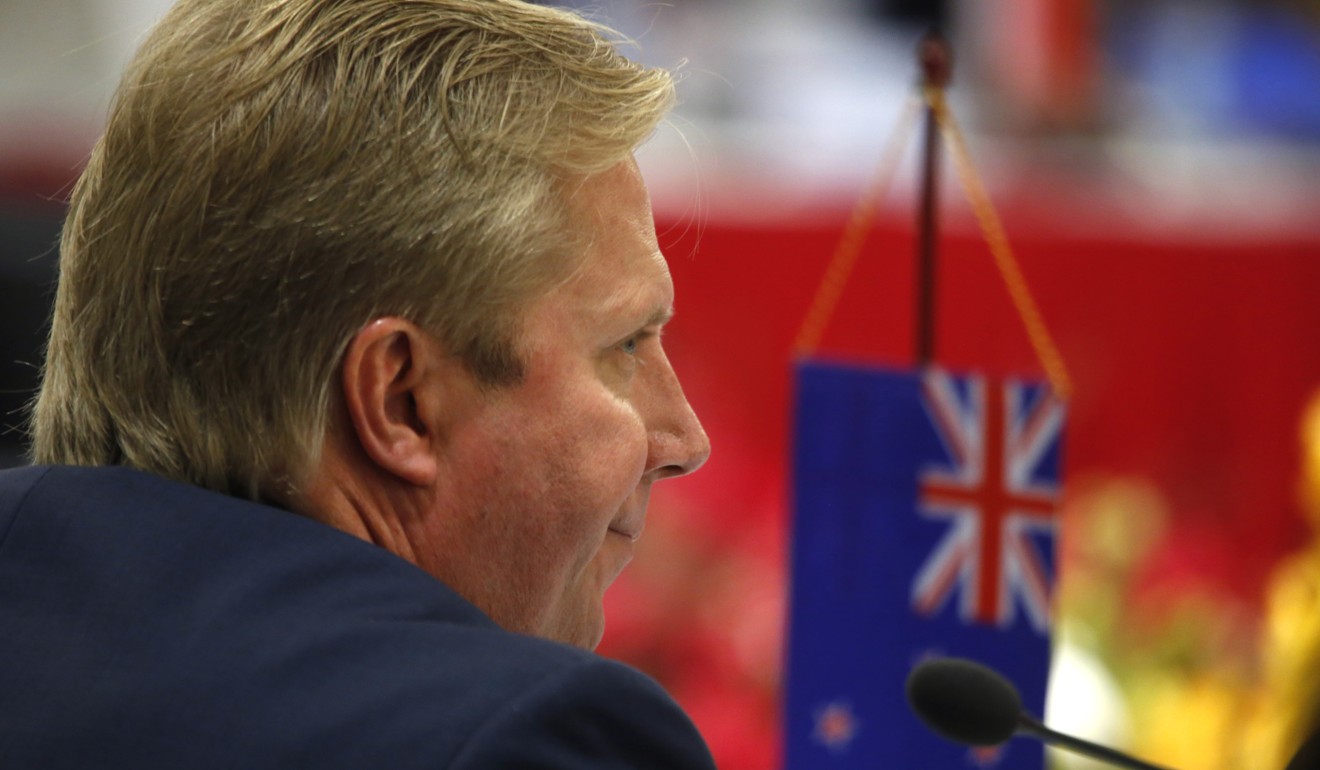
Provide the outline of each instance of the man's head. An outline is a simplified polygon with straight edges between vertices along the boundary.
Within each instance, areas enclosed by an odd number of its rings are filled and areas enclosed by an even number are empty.
[[[38,462],[127,465],[228,493],[277,502],[384,545],[444,580],[506,627],[591,646],[600,636],[600,595],[630,556],[652,482],[696,468],[709,448],[658,342],[672,306],[672,289],[631,152],[652,132],[673,99],[669,76],[622,59],[597,28],[570,14],[507,0],[183,0],[150,36],[121,87],[106,132],[76,189],[62,245],[61,276],[43,385],[34,413],[35,458]]]
[[[647,195],[635,165],[626,160],[567,189],[569,218],[589,240],[579,270],[526,307],[518,340],[525,376],[514,386],[487,388],[439,342],[406,320],[387,316],[371,324],[350,341],[341,369],[342,413],[326,444],[323,461],[296,506],[329,518],[331,524],[388,547],[447,583],[509,629],[594,647],[603,629],[601,602],[605,590],[631,558],[634,540],[641,534],[651,484],[699,467],[709,452],[705,434],[687,403],[661,344],[661,330],[673,312],[673,288],[666,263],[658,248]]]
[[[234,494],[283,499],[315,464],[333,392],[332,375],[352,334],[373,318],[396,314],[436,333],[485,383],[516,382],[522,372],[514,341],[519,306],[575,269],[583,245],[568,220],[562,188],[576,178],[615,166],[652,132],[673,99],[669,76],[624,60],[593,26],[568,13],[506,0],[182,0],[148,38],[120,88],[106,131],[74,193],[62,244],[61,277],[42,391],[34,412],[35,458],[42,462],[129,465]]]

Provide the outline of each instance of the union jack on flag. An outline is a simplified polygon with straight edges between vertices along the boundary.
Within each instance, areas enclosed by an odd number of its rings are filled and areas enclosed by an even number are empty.
[[[788,770],[859,770],[877,767],[919,767],[925,770],[967,770],[992,764],[1017,770],[1044,770],[1043,750],[1026,742],[1010,741],[992,752],[972,752],[932,734],[910,713],[902,690],[912,666],[930,654],[970,657],[996,669],[1016,684],[1027,710],[1043,710],[1050,654],[1049,631],[1057,505],[1061,482],[1065,406],[1041,384],[937,371],[895,371],[822,362],[803,362],[798,366],[794,462],[793,570],[785,723],[785,765]]]
[[[1052,474],[1042,474],[1042,458],[1059,443],[1065,410],[1062,402],[1045,388],[972,376],[959,383],[942,371],[929,371],[922,380],[922,401],[947,458],[921,469],[918,510],[923,517],[948,522],[947,531],[912,581],[912,606],[921,615],[932,615],[958,593],[958,611],[962,620],[1006,627],[1015,620],[1015,607],[1021,606],[1032,626],[1043,635],[1049,629],[1052,582],[1034,536],[1054,534],[1058,489]]]

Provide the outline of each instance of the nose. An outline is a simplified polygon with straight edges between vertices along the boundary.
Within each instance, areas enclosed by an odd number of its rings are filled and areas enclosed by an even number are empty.
[[[650,381],[644,396],[648,403],[641,404],[648,431],[648,447],[647,474],[655,480],[685,475],[698,469],[709,457],[711,449],[708,437],[701,423],[685,396],[676,373],[665,357],[655,365],[647,367]]]

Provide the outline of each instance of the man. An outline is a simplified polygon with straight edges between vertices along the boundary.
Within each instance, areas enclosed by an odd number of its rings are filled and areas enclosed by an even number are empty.
[[[603,632],[602,594],[632,556],[652,483],[696,469],[709,447],[661,347],[660,331],[672,313],[673,290],[632,153],[673,102],[669,75],[624,60],[596,27],[571,14],[508,0],[182,0],[151,34],[125,77],[103,136],[72,196],[43,385],[33,415],[35,467],[3,474],[0,499],[0,767],[239,767],[540,768],[711,767],[709,753],[682,711],[646,676],[590,653]]]

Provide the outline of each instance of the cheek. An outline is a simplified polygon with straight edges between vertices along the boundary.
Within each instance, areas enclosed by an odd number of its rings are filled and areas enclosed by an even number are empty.
[[[639,498],[639,485],[646,466],[647,438],[645,427],[634,411],[626,404],[609,395],[592,404],[580,402],[574,412],[546,442],[553,450],[550,469],[539,497],[545,503],[538,529],[550,552],[544,555],[566,570],[565,579],[575,580],[607,543],[607,529],[620,516],[639,513],[631,509],[645,502]]]
[[[647,431],[641,419],[628,403],[608,395],[592,410],[582,409],[575,417],[568,438],[561,443],[562,478],[575,480],[581,493],[596,499],[598,505],[609,505],[613,510],[624,504],[636,488],[645,470],[648,451]]]
[[[605,392],[588,399],[580,391],[520,412],[497,428],[502,437],[492,454],[498,467],[494,480],[505,492],[507,511],[520,510],[516,527],[533,535],[544,560],[599,544],[609,523],[633,499],[646,466],[647,438],[645,426],[629,404]]]
[[[468,520],[489,557],[484,570],[492,586],[499,584],[497,601],[512,601],[509,614],[523,619],[519,627],[545,630],[548,625],[577,622],[598,611],[602,591],[631,555],[631,544],[615,544],[607,528],[621,515],[639,516],[646,497],[639,487],[648,461],[647,427],[633,405],[598,380],[566,375],[528,384],[536,396],[510,404],[488,418],[480,430],[486,464],[482,482],[467,486],[480,500],[482,513]]]

